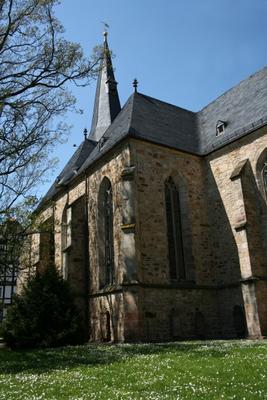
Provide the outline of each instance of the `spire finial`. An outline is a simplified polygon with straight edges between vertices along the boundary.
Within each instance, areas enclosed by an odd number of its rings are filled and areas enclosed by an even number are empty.
[[[87,137],[88,131],[86,127],[83,132],[84,134],[85,139],[87,139]]]
[[[105,31],[103,33],[104,39],[104,43],[107,43],[107,40],[108,32],[105,28]]]
[[[137,93],[138,82],[136,78],[135,78],[133,82],[134,92]]]

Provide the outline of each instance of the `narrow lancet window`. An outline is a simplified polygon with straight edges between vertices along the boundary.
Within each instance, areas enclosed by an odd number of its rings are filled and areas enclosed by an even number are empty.
[[[266,199],[267,197],[267,162],[265,162],[262,170],[262,177],[264,188]]]
[[[170,280],[182,280],[186,278],[185,273],[184,252],[183,248],[182,227],[181,217],[180,202],[179,192],[174,183],[171,177],[165,183],[165,191],[166,213],[167,224],[168,246],[169,262]]]
[[[110,284],[114,283],[114,255],[113,232],[113,206],[112,189],[110,181],[106,178],[104,178],[101,184],[99,195],[99,238],[99,251],[100,287]]]
[[[72,217],[71,219],[72,213],[72,208],[67,206],[64,210],[62,218],[62,224],[61,228],[62,236],[61,234],[62,250],[62,272],[63,278],[67,280],[68,279],[69,259],[69,255],[71,244],[71,237]]]

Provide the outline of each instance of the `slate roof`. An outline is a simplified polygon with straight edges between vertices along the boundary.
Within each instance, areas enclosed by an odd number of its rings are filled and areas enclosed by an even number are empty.
[[[129,131],[132,135],[139,138],[149,140],[154,142],[160,144],[186,151],[194,153],[198,153],[198,147],[197,124],[196,113],[186,110],[139,93],[135,93],[133,96],[133,105],[131,122]]]
[[[198,134],[200,141],[200,152],[204,155],[242,136],[250,131],[263,124],[267,123],[267,66],[245,80],[244,80],[198,112]],[[222,135],[216,136],[215,131],[216,124],[218,120],[222,120],[228,122],[225,131]]]
[[[79,146],[71,158],[56,179],[44,197],[42,201],[43,202],[49,199],[57,193],[62,187],[70,182],[73,178],[77,176],[81,167],[89,156],[98,143],[88,139],[85,139]]]
[[[189,111],[139,93],[133,93],[98,143],[88,140],[82,143],[59,176],[62,181],[53,184],[45,198],[49,198],[59,190],[60,185],[70,182],[74,177],[82,173],[91,165],[125,137],[133,137],[150,141],[165,146],[203,156],[221,147],[254,130],[258,127],[267,124],[267,66],[260,71],[243,81],[198,112]],[[219,119],[228,122],[225,131],[222,135],[216,136],[216,124]],[[76,173],[72,172],[76,167]]]

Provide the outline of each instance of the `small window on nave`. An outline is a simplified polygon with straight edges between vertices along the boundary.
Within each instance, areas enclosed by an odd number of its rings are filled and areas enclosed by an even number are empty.
[[[218,136],[222,135],[225,131],[226,126],[226,122],[221,120],[218,120],[216,126],[216,136]]]

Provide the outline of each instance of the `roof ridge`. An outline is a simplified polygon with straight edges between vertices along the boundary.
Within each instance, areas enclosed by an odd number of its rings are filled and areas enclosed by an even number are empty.
[[[146,98],[156,100],[158,102],[163,103],[170,106],[175,108],[178,109],[194,114],[198,113],[197,112],[181,107],[176,105],[159,99],[151,96],[146,95],[142,93],[137,92],[137,94],[142,96]]]
[[[128,99],[127,101],[130,101],[131,100],[130,117],[128,123],[127,131],[129,134],[131,126],[133,122],[133,114],[135,99],[138,95],[137,91],[136,93],[135,91]]]
[[[131,117],[129,118],[129,122],[126,124],[128,125],[126,130],[128,133],[131,124],[133,112],[134,95],[137,93],[132,93],[128,98],[120,111],[116,117],[112,122],[110,126],[107,128],[102,137],[107,140],[111,137],[107,134],[109,134],[110,128],[111,130],[116,120],[124,113],[128,106],[130,106],[130,113]]]
[[[267,66],[264,66],[264,67],[254,73],[243,79],[233,86],[224,92],[209,103],[198,111],[196,112],[197,114],[200,113],[214,103],[224,96],[228,93],[232,91],[240,86],[245,82],[247,82],[251,79],[255,77],[257,75],[261,73],[265,70],[267,71]]]

